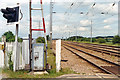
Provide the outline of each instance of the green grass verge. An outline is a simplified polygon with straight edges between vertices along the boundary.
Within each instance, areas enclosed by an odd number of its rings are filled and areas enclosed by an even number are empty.
[[[61,75],[66,74],[72,74],[76,72],[72,71],[68,68],[61,69],[61,71],[57,73],[56,70],[55,58],[54,54],[50,48],[49,43],[48,44],[48,58],[47,59],[50,66],[51,64],[52,68],[52,69],[47,72],[50,74],[36,75],[32,75],[28,73],[30,72],[22,70],[20,71],[14,72],[8,69],[4,69],[3,68],[2,73],[5,73],[8,78],[54,78]]]
[[[0,68],[0,75],[2,72],[2,68]]]
[[[28,71],[23,71],[23,70],[15,72],[12,71],[8,69],[3,69],[2,73],[6,74],[7,78],[55,78],[61,75],[68,74],[76,73],[70,70],[70,69],[66,68],[67,69],[63,69],[59,72],[55,72],[57,71],[54,69],[53,69],[49,71],[48,70],[49,74],[35,75],[31,74],[30,75]]]
[[[113,44],[112,42],[100,43],[96,42],[92,42],[92,43],[93,44],[97,44],[106,45],[115,46],[119,46],[119,44]],[[83,43],[91,43],[91,42],[83,41],[78,41],[76,42]],[[72,41],[75,42],[77,41]]]

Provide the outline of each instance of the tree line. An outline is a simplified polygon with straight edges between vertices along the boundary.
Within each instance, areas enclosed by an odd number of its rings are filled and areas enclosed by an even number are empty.
[[[114,44],[119,44],[120,42],[120,36],[118,35],[114,35],[116,36],[111,37],[113,36],[106,37],[102,37],[102,35],[100,38],[100,36],[92,38],[92,42],[104,43],[111,42]],[[70,37],[66,39],[63,40],[74,41],[86,42],[90,42],[91,40],[91,38],[84,37],[80,36],[74,36]]]
[[[10,31],[6,32],[1,36],[6,36],[6,42],[15,42],[15,35]],[[36,40],[37,43],[45,43],[45,41],[44,37],[38,37]],[[22,42],[23,40],[23,38],[18,37],[18,42]],[[47,36],[47,40],[49,38],[48,34]],[[1,37],[0,40],[1,42]]]
[[[100,36],[92,38],[92,42],[104,43],[111,42],[114,44],[120,44],[120,36],[118,35],[114,35],[116,36],[112,36],[104,37]],[[84,42],[85,41],[86,42],[90,42],[90,40],[91,38],[84,37],[80,36],[74,36],[70,37],[66,39],[63,40],[73,41],[77,41]],[[6,36],[6,42],[14,42],[15,40],[15,35],[10,31],[6,32],[1,36]],[[38,37],[36,40],[37,43],[45,43],[45,41],[44,37]],[[24,40],[22,38],[18,37],[18,42],[22,42]],[[49,40],[49,35],[47,35],[47,40]],[[0,40],[1,42],[1,37]]]

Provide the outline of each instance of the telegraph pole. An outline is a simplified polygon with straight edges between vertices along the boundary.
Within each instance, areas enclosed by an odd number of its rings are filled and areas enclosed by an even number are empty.
[[[32,70],[31,67],[31,61],[32,49],[32,23],[31,10],[31,0],[30,0],[29,5],[29,9],[30,13],[29,11],[30,19],[30,34],[29,39],[30,37],[29,41],[30,40],[29,42],[30,46],[29,44],[30,48],[29,46],[30,50],[29,48],[30,55],[29,53],[29,59],[30,71]]]
[[[70,40],[70,30],[69,32],[69,42]]]
[[[50,48],[52,48],[52,18],[53,6],[52,0],[50,2]]]
[[[75,34],[76,38],[75,36],[76,43],[77,41],[77,27],[74,26],[75,29],[76,27],[76,36]]]
[[[77,26],[76,28],[76,42],[77,40]]]
[[[90,41],[92,44],[92,19],[91,22],[91,41]]]

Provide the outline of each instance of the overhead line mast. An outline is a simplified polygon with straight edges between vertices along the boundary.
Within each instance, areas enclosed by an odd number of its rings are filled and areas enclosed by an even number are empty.
[[[50,5],[50,48],[52,48],[52,14],[53,10],[52,12],[53,8],[52,0],[51,0]]]

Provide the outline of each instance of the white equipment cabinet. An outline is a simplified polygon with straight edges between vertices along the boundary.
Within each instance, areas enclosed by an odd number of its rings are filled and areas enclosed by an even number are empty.
[[[44,70],[44,43],[39,43],[41,44],[36,43],[38,44],[33,44],[32,47],[33,48],[32,51],[33,49],[32,53],[33,51],[32,56],[32,70]]]

